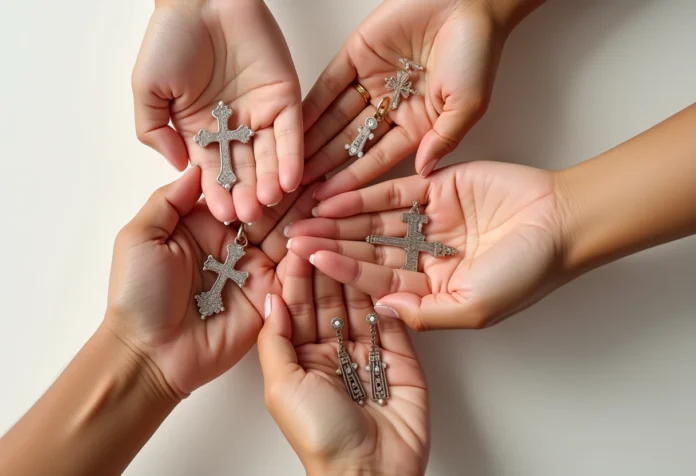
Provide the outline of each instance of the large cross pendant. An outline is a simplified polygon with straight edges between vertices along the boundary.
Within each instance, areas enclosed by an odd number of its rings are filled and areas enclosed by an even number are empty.
[[[246,144],[255,133],[245,125],[241,125],[235,130],[231,132],[228,128],[228,122],[232,112],[221,100],[212,112],[218,123],[218,131],[214,133],[201,129],[193,139],[197,143],[203,147],[207,147],[211,142],[219,142],[220,146],[220,173],[217,178],[217,182],[229,191],[237,179],[232,169],[230,150],[230,141],[236,140]]]
[[[402,97],[405,99],[412,95],[419,95],[418,91],[413,88],[411,82],[409,73],[405,71],[399,71],[396,75],[385,79],[385,85],[388,90],[393,91],[390,106],[391,110],[396,110]]]
[[[206,319],[209,316],[224,311],[222,296],[222,291],[227,280],[231,280],[237,284],[240,288],[244,285],[250,273],[234,270],[236,264],[245,254],[244,246],[236,243],[227,245],[228,256],[224,264],[219,262],[209,255],[203,266],[203,271],[213,271],[219,275],[210,290],[195,296],[202,319]]]
[[[412,271],[417,271],[418,259],[419,252],[427,252],[436,257],[448,256],[456,254],[457,250],[451,246],[445,245],[440,242],[427,242],[421,228],[428,222],[428,217],[419,213],[419,204],[415,201],[411,210],[407,213],[401,213],[401,220],[408,224],[406,237],[402,238],[373,235],[368,236],[365,240],[369,243],[400,247],[406,250],[406,262],[401,268]]]

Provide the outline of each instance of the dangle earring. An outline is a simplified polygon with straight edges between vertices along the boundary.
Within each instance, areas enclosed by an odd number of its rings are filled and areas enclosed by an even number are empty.
[[[376,343],[377,333],[377,324],[379,319],[377,313],[369,313],[366,318],[367,322],[370,326],[371,340],[371,345],[369,353],[369,364],[364,368],[370,375],[372,391],[372,400],[381,406],[385,405],[390,396],[385,371],[387,363],[382,361],[379,348]]]
[[[342,329],[344,325],[344,321],[338,317],[334,317],[331,322],[332,327],[336,332],[338,343],[338,353],[339,367],[336,371],[337,375],[342,376],[347,391],[352,400],[362,406],[364,405],[365,397],[365,392],[361,382],[356,372],[358,364],[352,362],[343,344],[343,340]]]

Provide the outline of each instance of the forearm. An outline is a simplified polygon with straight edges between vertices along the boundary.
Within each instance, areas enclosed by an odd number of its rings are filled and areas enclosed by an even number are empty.
[[[100,328],[85,345],[58,379],[44,395],[30,410],[0,441],[0,474],[42,475],[46,474],[99,475],[120,474],[175,406],[178,398],[168,389],[155,367],[127,346],[108,330]]]
[[[696,233],[696,103],[642,134],[599,156],[557,174],[558,194],[564,222],[566,240],[566,266],[578,273],[644,249]]]

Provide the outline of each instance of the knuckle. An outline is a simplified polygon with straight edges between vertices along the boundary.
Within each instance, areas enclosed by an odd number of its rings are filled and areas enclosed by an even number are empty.
[[[389,290],[389,294],[399,293],[402,286],[402,284],[401,276],[396,270],[392,270],[392,276],[390,282]]]
[[[390,206],[394,207],[398,207],[401,203],[402,198],[400,189],[393,183],[392,183],[387,190],[387,200]]]
[[[326,296],[322,296],[317,298],[315,303],[317,310],[328,310],[333,309],[342,308],[344,303],[342,296],[332,295],[328,295]]]
[[[340,83],[329,73],[325,70],[320,74],[319,81],[323,86],[327,90],[334,95],[338,95],[342,90]]]
[[[295,303],[287,303],[288,310],[290,314],[293,318],[306,317],[310,317],[314,315],[314,307],[312,303],[302,302],[297,302]]]
[[[392,164],[389,157],[384,149],[378,145],[370,150],[370,156],[371,161],[375,163],[381,169],[389,167]]]

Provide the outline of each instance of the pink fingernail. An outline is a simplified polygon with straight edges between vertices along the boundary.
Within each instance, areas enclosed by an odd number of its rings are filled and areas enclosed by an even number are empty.
[[[292,223],[284,227],[283,233],[285,237],[288,237],[289,235],[289,230]]]
[[[397,319],[399,319],[399,316],[395,309],[388,306],[382,304],[378,302],[374,305],[374,310],[381,316]]]
[[[264,307],[264,318],[266,319],[269,317],[272,310],[272,299],[271,294],[267,294],[265,298]]]
[[[309,258],[309,262],[313,265],[314,265],[315,259],[315,254],[311,254]]]
[[[427,177],[433,170],[437,163],[437,162],[438,161],[434,160],[432,161],[427,163],[423,168],[420,173],[421,177]]]
[[[312,216],[314,217],[318,217],[318,211],[317,207],[313,207],[311,211]]]

